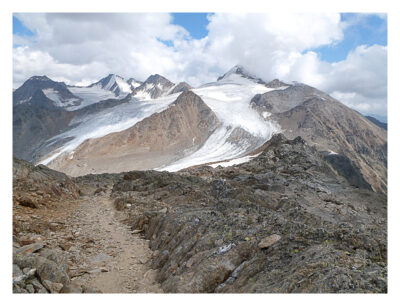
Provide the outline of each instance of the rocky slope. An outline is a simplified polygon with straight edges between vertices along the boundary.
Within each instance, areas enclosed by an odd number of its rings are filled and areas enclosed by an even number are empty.
[[[73,159],[69,154],[62,155],[48,165],[73,176],[94,173],[93,168],[98,173],[110,172],[114,173],[136,169],[147,169],[161,166],[170,163],[199,148],[219,124],[218,119],[208,106],[197,95],[190,91],[185,91],[164,111],[152,115],[128,129],[121,132],[109,134],[103,137],[87,140],[74,150]]]
[[[275,135],[265,146],[261,154],[250,162],[241,165],[225,168],[195,167],[177,174],[152,171],[126,173],[114,186],[112,195],[117,208],[129,215],[128,221],[133,229],[142,230],[146,239],[150,239],[150,247],[154,251],[151,266],[159,271],[157,278],[164,292],[373,292],[387,292],[386,196],[350,186],[315,149],[309,146],[300,137],[289,141],[282,135]]]
[[[303,84],[290,85],[286,90],[273,91],[254,96],[251,105],[262,113],[266,112],[273,115],[268,118],[278,121],[284,134],[291,139],[300,136],[307,140],[310,145],[314,145],[320,150],[332,151],[348,157],[360,170],[365,180],[371,185],[373,190],[383,193],[387,193],[387,133],[360,114],[319,90]]]

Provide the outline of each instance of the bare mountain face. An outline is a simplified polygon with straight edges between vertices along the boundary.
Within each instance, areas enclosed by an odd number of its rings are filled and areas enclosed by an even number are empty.
[[[346,156],[359,168],[364,178],[374,191],[386,193],[387,185],[387,132],[374,124],[357,112],[349,108],[330,96],[312,87],[302,84],[295,84],[283,90],[267,92],[261,95],[256,95],[251,102],[253,107],[263,114],[268,116],[272,114],[270,118],[277,121],[281,127],[284,134],[291,139],[301,135],[310,145],[315,145],[318,150],[325,151]]]
[[[53,101],[46,97],[41,89],[37,89],[30,97],[29,101],[22,103],[18,103],[22,100],[14,100],[13,115],[13,154],[19,158],[31,161],[35,153],[44,141],[58,134],[68,126],[73,116],[73,114],[60,107],[56,107]]]
[[[190,91],[185,91],[164,111],[152,115],[139,122],[132,127],[123,131],[109,134],[103,137],[87,140],[75,149],[72,158],[70,154],[62,154],[48,165],[70,175],[77,176],[95,172],[100,173],[108,172],[113,173],[136,169],[146,169],[163,166],[177,160],[190,153],[196,151],[219,125],[219,121],[216,116],[200,97]]]

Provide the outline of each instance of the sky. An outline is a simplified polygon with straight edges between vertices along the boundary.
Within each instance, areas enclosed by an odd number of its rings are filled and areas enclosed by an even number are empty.
[[[52,79],[74,85],[88,85],[111,73],[144,81],[151,74],[159,73],[174,82],[186,81],[194,87],[213,81],[236,64],[242,65],[249,71],[267,81],[277,78],[287,82],[302,82],[322,90],[363,114],[373,114],[383,118],[387,116],[387,14],[327,13],[205,13],[126,13],[119,14],[99,13],[35,13],[13,13],[13,87],[17,88],[32,75],[46,75]]]

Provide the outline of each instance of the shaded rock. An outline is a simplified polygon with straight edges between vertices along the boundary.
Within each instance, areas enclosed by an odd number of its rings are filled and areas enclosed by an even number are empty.
[[[50,260],[40,257],[39,259],[38,257],[37,268],[37,273],[40,278],[41,281],[47,280],[52,282],[55,283],[67,284],[71,281],[70,280],[66,272],[61,269],[56,263],[51,260]]]

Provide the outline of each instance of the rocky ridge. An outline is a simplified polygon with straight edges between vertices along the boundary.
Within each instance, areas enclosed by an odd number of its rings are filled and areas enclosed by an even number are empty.
[[[154,252],[150,267],[158,270],[157,280],[165,292],[386,292],[386,197],[367,190],[353,187],[326,162],[322,154],[310,147],[300,137],[289,141],[282,135],[276,135],[265,145],[261,154],[248,163],[225,168],[194,167],[176,174],[151,171],[126,173],[114,186],[112,195],[115,199],[115,205],[127,214],[132,229],[142,230],[145,238],[150,240],[150,247]]]

